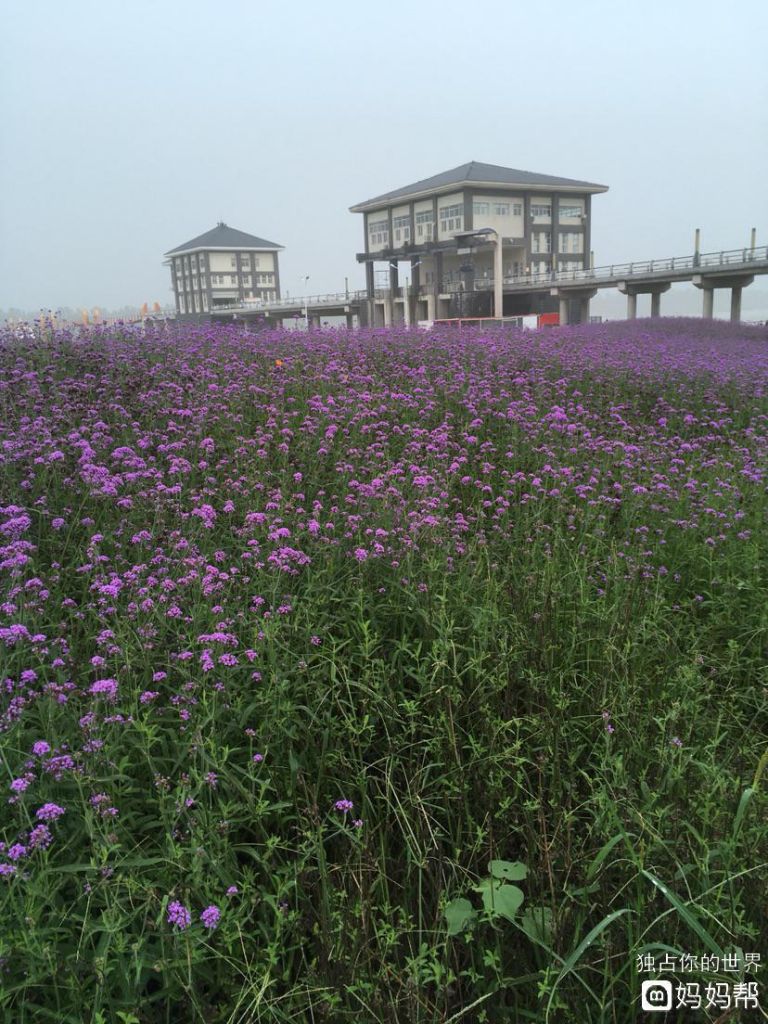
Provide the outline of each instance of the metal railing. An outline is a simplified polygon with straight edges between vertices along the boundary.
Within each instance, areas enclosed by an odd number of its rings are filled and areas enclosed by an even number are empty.
[[[213,306],[211,312],[239,309],[257,310],[261,309],[266,310],[285,308],[303,309],[307,308],[311,310],[326,306],[341,306],[367,298],[367,291],[350,291],[346,292],[319,294],[310,296],[290,297],[266,301],[255,299],[251,299]]]
[[[733,268],[768,262],[768,246],[761,246],[686,256],[608,265],[587,269],[561,271],[557,270],[525,275],[517,275],[504,278],[504,284],[530,284],[556,282],[606,280],[622,280],[629,277],[695,272],[702,270],[726,267]],[[481,287],[493,287],[493,282],[482,280]]]

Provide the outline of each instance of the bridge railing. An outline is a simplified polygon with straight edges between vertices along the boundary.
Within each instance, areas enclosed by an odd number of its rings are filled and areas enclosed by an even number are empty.
[[[215,306],[212,311],[243,310],[270,310],[283,308],[302,309],[307,308],[311,311],[319,307],[344,305],[364,299],[368,296],[365,291],[348,291],[350,292],[330,293],[297,297],[285,297],[280,299],[265,301],[257,299],[248,299]]]
[[[607,265],[588,269],[556,271],[504,277],[504,283],[513,284],[579,281],[606,280],[622,280],[628,277],[702,270],[726,266],[733,267],[768,261],[768,245],[753,248],[747,248],[644,261]],[[484,279],[481,283],[475,281],[475,287],[493,288],[493,280]]]

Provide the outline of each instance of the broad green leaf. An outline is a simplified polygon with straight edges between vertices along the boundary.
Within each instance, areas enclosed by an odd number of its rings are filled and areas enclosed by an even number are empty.
[[[551,944],[552,934],[552,922],[553,914],[551,908],[542,906],[528,907],[521,917],[519,923],[521,928],[530,938],[543,944]]]
[[[476,912],[469,901],[464,898],[457,898],[450,902],[446,907],[444,912],[448,925],[448,935],[458,935],[476,916]]]
[[[494,860],[489,863],[489,872],[495,879],[503,879],[513,881],[517,881],[525,879],[527,875],[527,866],[521,862],[510,862],[503,860]]]
[[[482,896],[485,909],[494,916],[501,916],[513,922],[516,912],[524,901],[524,893],[518,886],[502,884],[498,886],[490,886],[484,890]]]

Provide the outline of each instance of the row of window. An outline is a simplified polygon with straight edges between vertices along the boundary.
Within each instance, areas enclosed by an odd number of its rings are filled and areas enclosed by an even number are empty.
[[[584,235],[580,232],[560,232],[558,236],[558,253],[584,253]],[[531,239],[531,253],[551,253],[551,233],[547,231],[532,232]]]
[[[473,215],[486,217],[493,210],[494,215],[522,216],[522,203],[491,203],[482,201],[473,203]],[[463,204],[454,204],[439,208],[440,229],[443,233],[463,230]],[[434,240],[434,229],[433,210],[416,212],[416,238],[420,243]],[[368,227],[370,243],[374,245],[389,245],[389,224],[388,220],[369,221]],[[410,216],[405,215],[392,218],[395,243],[409,242],[411,238]],[[551,204],[531,204],[531,218],[551,219],[552,209]],[[582,252],[577,240],[582,237],[575,233],[559,236],[568,240],[566,248],[560,248],[561,252]],[[551,251],[551,241],[537,241],[538,234],[533,233],[533,252]],[[560,206],[560,217],[582,216],[581,208],[576,206]],[[547,237],[549,233],[538,233]]]
[[[174,260],[175,268],[177,273],[191,268],[204,270],[206,257],[204,253],[190,256],[178,257]],[[250,269],[252,255],[249,253],[239,253],[239,261],[244,269]],[[230,254],[230,266],[236,269],[238,266],[238,254],[233,254]],[[259,268],[259,256],[253,256],[253,263],[255,267]]]
[[[230,274],[210,273],[210,280],[212,285],[237,285],[239,278],[237,273]],[[200,277],[196,275],[190,276],[177,274],[177,284],[178,288],[186,287],[191,280],[196,288],[200,279],[205,286],[206,280],[205,272],[201,272]],[[263,285],[274,284],[274,272],[258,272],[254,276],[257,283]],[[246,271],[242,276],[243,285],[247,287],[251,284],[250,271]]]
[[[473,203],[473,215],[486,216],[493,214],[495,216],[522,216],[523,208],[522,203],[475,201]]]

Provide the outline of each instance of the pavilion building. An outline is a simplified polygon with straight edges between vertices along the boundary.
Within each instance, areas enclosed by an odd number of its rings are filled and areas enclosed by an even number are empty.
[[[354,205],[349,210],[364,214],[364,250],[356,255],[358,262],[365,264],[369,323],[380,324],[451,317],[494,315],[494,287],[500,260],[504,283],[529,275],[590,268],[591,264],[591,196],[608,191],[606,185],[519,170],[474,161]],[[557,300],[544,293],[521,293],[519,288],[503,297],[504,316],[557,310]],[[410,281],[400,287],[399,262],[410,263]],[[377,263],[386,271],[384,282],[377,280]]]
[[[236,304],[258,306],[280,298],[280,284],[278,254],[284,248],[280,245],[230,227],[220,221],[215,228],[167,252],[165,262],[170,268],[177,317],[181,319],[208,319],[211,313]]]

